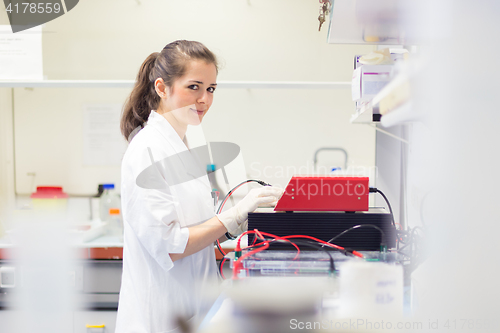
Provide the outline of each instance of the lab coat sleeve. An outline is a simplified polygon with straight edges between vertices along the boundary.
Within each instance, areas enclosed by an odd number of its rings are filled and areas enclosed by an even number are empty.
[[[136,237],[152,258],[166,271],[173,267],[173,263],[170,257],[170,253],[183,253],[186,247],[189,236],[189,229],[181,227],[177,211],[178,204],[172,194],[165,190],[149,190],[139,189],[137,197],[133,197],[127,205],[127,209],[130,213],[126,220],[131,227]]]
[[[161,174],[153,175],[159,183],[163,183],[155,189],[141,187],[136,183],[137,175],[150,165],[149,158],[143,150],[142,154],[135,155],[135,159],[130,159],[126,167],[122,169],[122,204],[125,222],[131,227],[133,234],[148,253],[164,270],[169,270],[174,266],[169,253],[183,253],[189,237],[189,231],[187,227],[182,227],[180,222],[183,217],[180,209],[179,199],[174,188],[169,187]]]

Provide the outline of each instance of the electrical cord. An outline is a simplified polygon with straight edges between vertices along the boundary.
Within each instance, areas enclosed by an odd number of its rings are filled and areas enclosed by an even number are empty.
[[[397,235],[397,238],[399,242],[397,243],[401,242],[402,244],[406,244],[411,241],[411,236],[409,232],[402,230],[398,230],[396,231]]]
[[[272,237],[276,240],[281,239],[289,242],[297,248],[298,254],[300,254],[300,249],[295,245],[288,239],[294,239],[301,238],[310,239],[316,242],[316,243],[320,243],[326,245],[331,248],[338,250],[345,254],[350,253],[358,257],[363,258],[363,256],[360,252],[350,249],[345,248],[334,244],[328,243],[324,241],[314,237],[306,235],[294,235],[284,236],[280,237],[275,235],[264,232],[259,232],[257,229],[253,230],[257,233]],[[239,241],[235,250],[238,251],[239,246]],[[252,233],[251,231],[246,233]],[[256,245],[263,244],[260,243]]]
[[[281,238],[288,239],[303,238],[310,239],[322,244],[328,245],[328,246],[333,248],[339,250],[345,254],[350,253],[360,258],[364,258],[364,256],[359,252],[358,251],[342,247],[334,244],[328,243],[324,241],[314,237],[306,235],[292,235],[288,236],[281,237]]]
[[[237,185],[227,193],[216,212],[217,215],[221,212],[224,205],[229,198],[234,192],[236,190],[243,185],[247,183],[254,182],[256,182],[263,186],[271,186],[271,185],[260,180],[249,179]],[[228,253],[222,250],[219,240],[217,239],[215,243],[220,253],[224,256]],[[225,233],[226,238],[232,240],[237,239],[228,232]]]
[[[381,239],[380,243],[381,247],[384,246],[386,246],[385,239],[386,239],[384,231],[382,229],[375,225],[369,224],[360,224],[362,225],[357,225],[345,230],[339,234],[327,241],[327,243],[330,243],[336,239],[349,232],[353,230],[365,227],[370,227],[378,230],[381,234]],[[326,245],[322,245],[323,248]]]
[[[224,281],[225,279],[225,277],[223,273],[223,267],[224,263],[227,259],[228,258],[223,258],[219,263],[219,272],[220,276]]]
[[[223,267],[224,263],[227,259],[228,258],[223,258],[219,263],[219,276],[224,280],[226,279],[223,273]],[[257,249],[265,246],[265,244],[261,243],[246,247],[243,249],[241,250],[245,250],[253,248],[257,248]],[[233,252],[232,250],[231,252]]]
[[[218,272],[220,277],[224,280],[226,279],[223,273],[223,267],[224,263],[227,259],[225,256],[219,263],[218,267],[219,271]],[[264,246],[266,244],[261,243],[246,247],[243,249],[241,250],[244,250],[252,248],[259,248]],[[231,252],[233,252],[232,250]]]
[[[379,193],[383,197],[387,204],[390,212],[391,217],[391,221],[394,227],[396,227],[395,224],[395,219],[393,213],[392,208],[389,201],[383,192],[381,191],[377,188],[370,188],[369,191],[371,193]]]
[[[339,250],[345,254],[350,253],[357,257],[364,258],[362,254],[355,250],[347,249],[337,245],[329,243],[314,237],[306,235],[293,235],[280,237],[275,235],[259,231],[256,229],[251,231],[246,231],[238,237],[237,244],[235,250],[235,261],[233,265],[233,279],[237,279],[242,266],[242,260],[256,253],[264,250],[269,248],[270,241],[264,238],[263,234],[264,235],[271,237],[274,239],[288,241],[298,249],[296,257],[297,259],[300,252],[300,249],[289,239],[303,238],[312,240],[318,243],[325,244],[329,247],[335,249]],[[242,255],[241,242],[242,237],[247,234],[253,233],[257,234],[260,239],[264,241],[254,246],[263,245],[258,248],[250,251]]]
[[[247,249],[258,248],[250,253],[254,254],[264,250],[268,248],[270,243],[278,242],[285,243],[291,243],[297,250],[297,255],[292,259],[295,260],[299,258],[300,250],[297,245],[304,245],[312,247],[321,250],[325,251],[329,256],[330,264],[330,271],[333,275],[335,271],[334,259],[328,248],[322,248],[318,245],[312,242],[308,241],[296,240],[292,241],[279,237],[272,239],[261,238],[263,234],[267,234],[266,233],[255,230],[255,232],[260,235],[259,237],[263,242],[244,248]],[[238,261],[243,258],[242,256]],[[235,276],[233,274],[233,279]]]
[[[268,242],[280,241],[289,243],[293,246],[294,246],[297,251],[297,253],[294,259],[294,260],[299,258],[300,253],[300,249],[296,244],[296,243],[289,240],[283,237],[281,237],[271,234],[265,232],[259,231],[256,229],[254,230],[256,234],[261,236],[261,239],[264,241],[262,243],[256,244],[256,246],[260,245],[267,241],[269,241],[262,237],[262,235],[268,236],[273,238]],[[254,242],[255,242],[258,237],[257,236],[254,240]]]
[[[423,236],[419,235],[419,231],[425,234],[425,228],[423,228],[418,226],[413,228],[407,232],[407,242],[404,246],[397,250],[397,254],[398,253],[408,258],[409,262],[408,266],[408,270],[410,273],[416,269],[423,261],[425,259],[422,254],[422,250],[420,246],[421,241]]]
[[[330,270],[333,275],[335,272],[335,266],[333,257],[331,253],[331,251],[334,249],[329,249],[325,247],[319,245],[309,241],[300,241],[294,240],[294,244],[309,246],[318,250],[320,250],[324,251],[329,255],[330,263]]]
[[[243,259],[244,259],[258,252],[260,252],[268,248],[269,248],[269,242],[265,240],[258,230],[252,231],[264,239],[263,244],[263,246],[257,249],[252,250],[240,256],[233,264],[233,279],[238,279],[238,275],[241,269]],[[241,250],[240,243],[242,236],[249,233],[249,231],[245,231],[238,239],[237,246],[235,250],[235,258],[236,260],[236,255],[241,254]]]
[[[224,256],[227,254],[222,248],[220,244],[219,239],[217,239],[215,243],[220,253]]]
[[[259,180],[249,179],[251,180],[247,180],[237,185],[227,193],[216,212],[218,215],[222,210],[222,209],[225,203],[228,199],[233,193],[233,192],[241,186],[247,183],[254,182],[256,182],[263,186],[271,186],[271,184],[266,183],[260,180]]]
[[[318,250],[320,250],[324,251],[329,255],[330,265],[330,270],[332,274],[335,272],[335,268],[333,256],[331,254],[332,248],[324,247],[310,241],[296,240],[292,241],[294,242],[289,242],[296,245],[302,245],[309,246]],[[274,239],[269,241],[271,243],[277,242],[284,243],[286,241]],[[246,249],[253,247],[252,245],[251,247],[247,247]],[[295,257],[294,260],[296,259]]]

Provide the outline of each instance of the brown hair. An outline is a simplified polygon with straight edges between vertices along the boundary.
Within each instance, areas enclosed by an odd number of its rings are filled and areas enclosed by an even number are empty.
[[[161,78],[168,87],[172,87],[174,81],[184,75],[187,67],[188,61],[195,60],[203,60],[210,64],[214,64],[218,72],[218,63],[215,55],[205,46],[201,43],[195,41],[177,40],[165,46],[161,52],[156,52],[149,55],[142,65],[137,76],[135,85],[130,95],[125,103],[120,125],[121,131],[125,138],[130,141],[137,131],[141,129],[148,118],[151,110],[157,110],[161,98],[156,94],[154,83],[156,79]]]

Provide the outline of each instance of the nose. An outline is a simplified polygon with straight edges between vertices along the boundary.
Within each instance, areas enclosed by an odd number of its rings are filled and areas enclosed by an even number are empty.
[[[200,95],[198,97],[197,101],[199,104],[211,106],[209,105],[210,101],[210,98],[209,93],[205,90],[206,91],[202,91]]]

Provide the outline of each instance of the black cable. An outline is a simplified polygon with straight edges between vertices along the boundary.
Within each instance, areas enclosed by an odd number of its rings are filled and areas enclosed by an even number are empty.
[[[225,280],[225,278],[223,274],[223,263],[228,259],[226,258],[222,258],[219,263],[218,266],[218,273],[219,277],[223,280]]]
[[[402,247],[398,249],[398,252],[403,250],[411,245],[411,243],[408,243],[406,244]]]
[[[420,230],[425,234],[425,229],[418,226],[411,229],[407,234],[408,239],[406,244],[401,248],[397,252],[409,258],[409,270],[411,271],[415,270],[422,261],[422,257],[419,252],[420,252],[419,246],[420,240],[418,239],[419,235],[418,235],[417,231]],[[405,250],[407,251],[402,251]]]
[[[222,263],[223,263],[225,258],[222,258],[219,263],[218,268],[218,272],[221,279],[225,279],[224,278],[222,275]]]
[[[350,228],[335,236],[329,240],[328,239],[327,243],[331,243],[334,240],[338,238],[346,233],[355,229],[361,228],[364,227],[369,227],[377,229],[381,234],[381,239],[380,243],[382,247],[383,246],[385,245],[385,239],[386,239],[384,231],[380,228],[378,226],[370,224],[363,224],[361,225],[357,225]],[[327,245],[323,244],[322,247],[324,247]]]
[[[221,203],[216,213],[218,214],[221,212],[223,203],[224,203],[229,196],[239,187],[244,184],[252,182],[256,182],[263,186],[271,186],[271,184],[266,183],[260,180],[257,180],[251,179],[243,182],[234,187],[230,190],[221,202]]]
[[[411,236],[408,232],[401,230],[396,230],[397,237],[400,243],[407,244],[410,240],[411,242]]]
[[[222,248],[220,246],[219,242],[216,240],[215,243],[220,253],[224,256],[227,254],[222,250]]]
[[[386,202],[388,206],[391,216],[391,220],[394,227],[395,227],[395,221],[393,213],[392,208],[389,201],[383,192],[381,191],[377,188],[370,188],[369,191],[371,193],[377,193],[381,194],[384,199]]]
[[[302,242],[302,240],[298,242],[297,241],[295,238],[293,242],[294,243],[298,245],[304,245],[309,246],[318,250],[320,250],[324,251],[329,255],[330,259],[330,269],[332,274],[336,273],[335,272],[335,268],[334,261],[333,257],[328,248],[324,248],[312,242],[304,240]]]
[[[220,206],[219,207],[216,212],[216,215],[220,213],[227,198],[229,198],[235,190],[244,184],[252,182],[254,182],[258,183],[263,186],[271,186],[271,184],[266,183],[260,180],[258,180],[250,179],[243,182],[242,182],[231,189],[224,198],[221,202]],[[225,235],[227,239],[231,239],[232,240],[237,238],[233,236],[228,232],[226,232]],[[222,255],[223,253],[218,245],[217,245]]]

